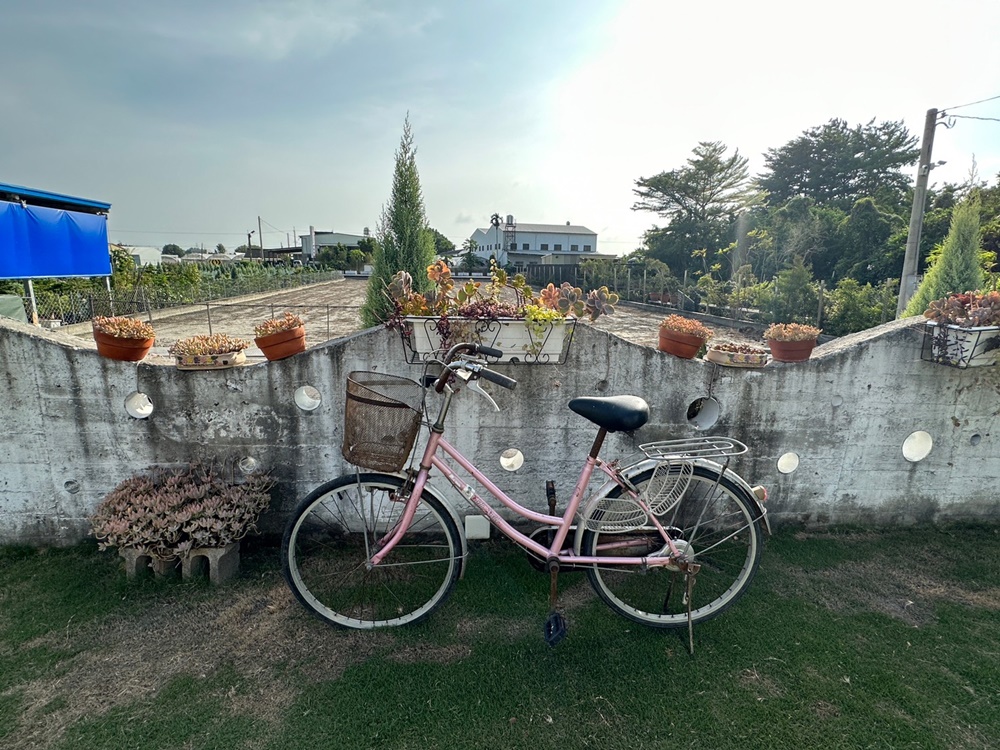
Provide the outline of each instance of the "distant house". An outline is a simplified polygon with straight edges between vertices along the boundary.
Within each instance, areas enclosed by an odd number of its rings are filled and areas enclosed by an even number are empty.
[[[129,254],[137,267],[152,265],[159,265],[162,261],[162,249],[148,246],[134,246],[115,243],[111,243],[112,247],[116,247],[120,248]]]
[[[469,239],[476,243],[476,254],[485,260],[495,256],[501,265],[527,266],[540,264],[557,265],[575,264],[589,258],[602,257],[597,251],[597,233],[584,226],[567,224],[517,224],[513,216],[508,215],[505,222],[496,227],[480,228],[475,230]]]

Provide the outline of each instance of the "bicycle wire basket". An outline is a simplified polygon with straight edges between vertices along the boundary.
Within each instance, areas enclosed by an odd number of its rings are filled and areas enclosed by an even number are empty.
[[[383,471],[398,471],[404,466],[413,447],[422,419],[422,402],[424,390],[420,384],[407,378],[369,371],[350,372],[347,378],[342,454],[347,461],[365,468]]]
[[[660,516],[672,509],[683,497],[689,486],[694,468],[690,461],[674,461],[666,460],[657,464],[649,481],[643,489],[639,499],[641,503],[629,497],[605,497],[596,504],[584,522],[588,530],[606,533],[622,533],[641,528],[649,522],[649,517],[642,504],[654,515]]]

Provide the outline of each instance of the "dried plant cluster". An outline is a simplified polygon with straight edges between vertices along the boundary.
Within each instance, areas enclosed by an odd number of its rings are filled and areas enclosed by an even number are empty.
[[[774,323],[769,326],[764,333],[763,337],[767,340],[782,341],[808,341],[817,339],[822,329],[806,324],[790,323]]]
[[[932,301],[924,313],[924,317],[941,324],[958,326],[968,328],[973,327],[1000,326],[1000,292],[996,291],[982,292],[974,292],[956,293],[944,298]]]
[[[585,316],[595,321],[600,315],[613,314],[619,297],[605,287],[586,293],[566,282],[558,287],[551,283],[536,295],[521,273],[512,278],[494,262],[491,266],[491,281],[487,284],[471,280],[457,284],[447,264],[441,259],[428,266],[428,278],[435,284],[435,289],[426,295],[414,292],[412,277],[404,271],[396,272],[385,292],[394,305],[397,319],[402,316],[415,316],[454,317],[483,320],[495,320],[500,318],[531,319],[537,320],[572,317],[581,318]],[[396,321],[390,319],[389,324],[394,325]],[[553,311],[544,314],[540,310]]]
[[[148,323],[135,318],[124,316],[95,316],[92,321],[94,329],[112,337],[130,339],[146,339],[156,337],[153,327]]]
[[[100,541],[100,549],[132,547],[161,560],[170,560],[196,549],[225,546],[239,540],[254,528],[258,517],[270,501],[269,491],[273,483],[265,473],[252,473],[241,482],[225,477],[214,467],[195,464],[182,469],[153,468],[123,481],[105,497],[90,520],[94,536]]]
[[[176,356],[217,355],[239,352],[249,348],[252,344],[245,340],[220,333],[209,335],[204,334],[193,336],[179,340],[169,347],[168,352]]]
[[[290,330],[304,326],[304,322],[301,317],[286,310],[283,317],[266,320],[254,327],[255,336],[259,338]]]
[[[768,350],[754,345],[728,342],[721,342],[716,344],[711,345],[710,349],[717,351],[738,354],[753,355],[758,356],[767,354]]]
[[[706,340],[710,338],[714,335],[714,331],[710,328],[706,326],[700,321],[675,314],[671,314],[664,318],[659,327],[664,330],[680,333],[697,337]]]

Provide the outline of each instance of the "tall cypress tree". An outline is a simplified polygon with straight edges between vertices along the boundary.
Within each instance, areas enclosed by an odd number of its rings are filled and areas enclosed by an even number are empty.
[[[953,293],[960,293],[982,289],[983,274],[979,256],[981,248],[980,225],[980,197],[976,191],[971,196],[954,208],[950,228],[937,260],[926,273],[918,289],[907,305],[904,315],[918,315],[924,312],[930,302]]]
[[[396,155],[391,196],[383,208],[376,229],[376,248],[373,260],[373,271],[368,283],[365,301],[361,309],[362,322],[367,326],[374,326],[387,319],[392,311],[391,303],[384,294],[385,287],[397,271],[406,271],[412,276],[414,288],[420,291],[428,290],[430,285],[426,269],[434,260],[434,239],[427,222],[418,172],[415,161],[416,149],[409,120],[407,115],[401,140]]]

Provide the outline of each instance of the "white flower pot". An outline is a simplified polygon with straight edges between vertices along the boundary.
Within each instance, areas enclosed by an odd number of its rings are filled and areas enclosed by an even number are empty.
[[[947,324],[941,325],[933,321],[927,321],[925,328],[925,334],[921,357],[924,360],[961,368],[996,365],[1000,356],[1000,327],[990,326],[965,328]]]

